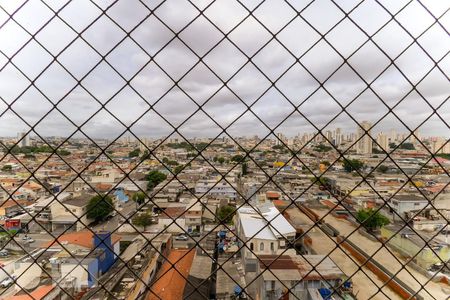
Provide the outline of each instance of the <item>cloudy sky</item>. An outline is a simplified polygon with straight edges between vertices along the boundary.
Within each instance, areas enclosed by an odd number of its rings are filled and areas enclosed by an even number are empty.
[[[408,130],[397,118],[411,129],[419,128],[421,134],[450,137],[450,84],[446,75],[450,74],[450,41],[448,35],[450,24],[449,2],[440,0],[404,1],[376,0],[356,1],[336,1],[339,7],[330,0],[304,1],[209,0],[193,1],[120,0],[28,1],[0,0],[0,136],[15,136],[18,131],[29,131],[31,125],[41,135],[70,136],[81,124],[83,132],[93,137],[114,138],[122,134],[128,125],[136,136],[157,137],[167,135],[180,125],[179,132],[187,136],[216,136],[223,126],[232,135],[266,135],[271,127],[289,136],[315,131],[314,127],[332,129],[339,127],[348,132],[356,131],[357,122],[367,121],[375,123],[393,107],[393,111],[374,127],[374,132],[396,129],[400,132]],[[437,108],[440,118],[432,111]]]

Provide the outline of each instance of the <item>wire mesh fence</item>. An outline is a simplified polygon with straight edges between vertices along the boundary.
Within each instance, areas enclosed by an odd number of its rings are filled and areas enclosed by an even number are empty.
[[[448,5],[445,1],[294,1],[270,0],[94,1],[28,1],[0,1],[0,200],[1,246],[0,299],[447,299],[450,294],[449,279],[450,141]]]

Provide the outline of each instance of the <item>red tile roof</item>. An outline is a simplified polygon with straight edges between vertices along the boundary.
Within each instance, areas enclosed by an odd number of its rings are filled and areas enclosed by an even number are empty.
[[[42,299],[46,296],[54,289],[54,285],[45,285],[39,287],[33,291],[29,294],[18,295],[10,297],[9,300],[38,300]]]
[[[167,207],[160,216],[160,218],[181,218],[179,217],[183,218],[186,211],[185,207]]]
[[[270,199],[277,198],[277,200],[280,196],[280,193],[279,192],[269,191],[267,192],[266,193],[266,197],[268,198],[272,198]]]
[[[181,250],[173,249],[169,254],[166,261],[163,264],[157,275],[157,279],[150,289],[152,290],[148,293],[147,300],[154,300],[158,299],[171,300],[177,300],[183,298],[184,289],[187,282],[186,279],[188,277],[192,264],[195,253],[195,249],[187,250]],[[175,267],[172,267],[173,263]]]
[[[93,232],[86,230],[82,230],[84,231],[73,232],[65,234],[57,238],[58,242],[55,241],[46,243],[42,247],[46,248],[49,247],[61,247],[60,243],[67,242],[68,244],[72,244],[80,246],[91,249],[93,249],[94,245]],[[119,241],[122,238],[114,233],[112,236],[112,243],[113,245]]]

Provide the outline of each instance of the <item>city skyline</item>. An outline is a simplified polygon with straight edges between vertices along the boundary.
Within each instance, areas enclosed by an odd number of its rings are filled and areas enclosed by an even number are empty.
[[[309,135],[327,136],[327,133],[339,131],[342,136],[347,137],[351,135],[357,136],[361,129],[361,127],[357,127],[349,131],[343,130],[343,128],[338,127],[334,128],[328,128],[321,131],[321,135],[318,131],[302,132],[287,134],[277,129],[274,133],[267,133],[267,139],[278,139],[275,137],[278,133],[288,138],[294,138]],[[429,135],[423,134],[419,130],[409,131],[398,131],[393,128],[386,130],[378,130],[380,131],[369,130],[369,134],[373,140],[377,140],[380,134],[383,134],[392,137],[397,136],[398,139],[409,137],[414,138],[413,134],[420,139],[446,138],[445,136],[435,135]],[[157,136],[132,134],[127,131],[118,139],[129,138],[144,138],[157,140],[166,138],[170,139],[179,138],[184,138],[175,131]],[[19,135],[26,135],[28,138],[39,139],[39,136],[46,138],[67,138],[67,136],[59,135],[38,135],[33,131],[28,131],[22,130],[7,136],[0,136],[0,138],[9,139],[18,138]],[[208,135],[186,136],[187,139],[206,138],[210,139],[215,138],[220,139],[220,138],[229,136],[239,138],[239,137],[246,138],[262,138],[265,136],[250,133],[248,134],[232,135],[224,132],[219,135]],[[75,134],[69,138],[72,139],[86,139],[87,137],[80,136],[80,134]],[[104,139],[108,140],[108,138],[102,137],[92,137],[88,136],[93,139]],[[372,126],[374,125],[367,121],[364,121],[360,124],[368,123]]]

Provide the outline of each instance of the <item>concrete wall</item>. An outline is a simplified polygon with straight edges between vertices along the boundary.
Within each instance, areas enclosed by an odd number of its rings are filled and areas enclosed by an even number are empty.
[[[184,228],[182,229],[187,230],[185,222],[185,218],[177,218],[175,221],[175,223],[172,219],[164,218],[159,218],[158,223],[158,225],[165,229],[168,232],[180,233],[185,232],[180,228]]]
[[[361,252],[357,249],[348,241],[344,241],[342,237],[338,235],[337,241],[348,251],[349,251],[352,256],[356,258],[359,263],[365,263],[365,266],[377,276],[383,283],[387,282],[387,286],[388,286],[399,295],[404,299],[421,300],[422,298],[416,295],[415,297],[411,298],[411,294],[404,285],[398,282],[398,280],[391,280],[394,274],[391,274],[387,271],[383,270],[379,265],[371,260],[367,261],[367,254]]]

